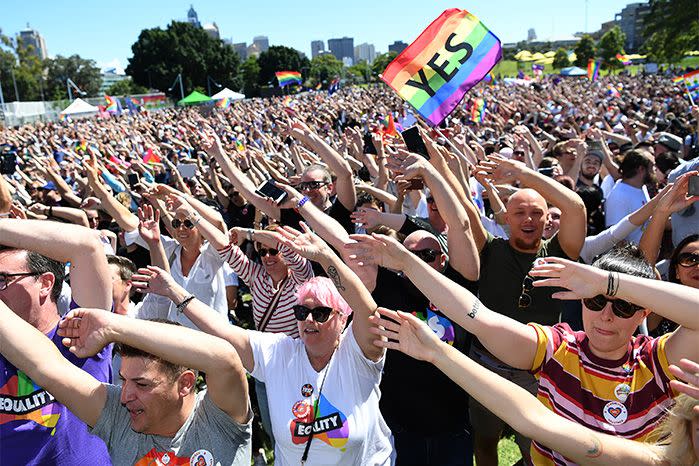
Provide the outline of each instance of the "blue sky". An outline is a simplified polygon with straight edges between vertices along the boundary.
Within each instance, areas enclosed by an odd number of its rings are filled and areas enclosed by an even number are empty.
[[[587,5],[587,31],[597,30],[602,22],[611,20],[630,1],[626,0],[476,0],[462,4],[440,0],[377,0],[309,1],[305,0],[229,1],[197,0],[193,4],[202,23],[217,22],[223,38],[230,38],[235,42],[252,42],[253,36],[267,35],[271,45],[286,45],[296,48],[310,57],[310,41],[346,36],[354,37],[355,45],[366,42],[375,44],[377,52],[385,52],[389,44],[396,40],[411,42],[435,18],[445,9],[455,7],[467,9],[478,17],[504,42],[514,42],[525,39],[529,28],[534,27],[539,39],[556,38],[585,30]],[[44,36],[50,56],[78,54],[85,58],[93,59],[101,66],[115,62],[125,67],[131,54],[131,47],[142,29],[165,26],[174,19],[183,20],[190,6],[189,2],[154,0],[79,1],[75,0],[9,0],[14,5],[3,9],[0,28],[4,34],[14,35],[28,24]]]

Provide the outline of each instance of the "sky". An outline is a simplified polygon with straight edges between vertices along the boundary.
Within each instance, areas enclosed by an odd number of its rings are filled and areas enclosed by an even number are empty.
[[[450,8],[465,8],[475,15],[505,43],[526,40],[528,28],[534,28],[540,40],[567,37],[579,31],[594,32],[602,23],[613,19],[630,0],[475,0],[462,4],[440,0],[348,0],[322,1],[296,0],[229,1],[197,0],[193,4],[201,23],[217,22],[222,38],[250,44],[254,36],[267,35],[270,45],[285,45],[295,48],[310,57],[310,41],[324,40],[340,37],[353,37],[355,45],[367,42],[375,45],[377,53],[386,52],[389,44],[399,39],[410,44],[443,10]],[[142,29],[158,27],[164,28],[173,20],[185,20],[191,3],[168,0],[119,0],[107,2],[98,0],[8,0],[12,5],[3,9],[0,28],[4,34],[13,36],[28,25],[44,36],[49,56],[77,54],[84,58],[94,59],[99,67],[116,66],[125,68],[131,55],[131,47]]]

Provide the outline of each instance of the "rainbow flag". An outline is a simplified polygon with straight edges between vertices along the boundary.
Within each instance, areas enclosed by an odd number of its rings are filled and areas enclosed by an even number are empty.
[[[274,73],[278,80],[280,88],[292,84],[298,84],[298,85],[302,84],[302,80],[301,73],[294,71],[282,71]]]
[[[288,95],[283,99],[282,104],[286,107],[290,107],[292,102],[292,97],[289,95]]]
[[[699,90],[699,70],[682,75],[683,80],[684,80],[688,90],[690,91]]]
[[[598,78],[600,64],[592,59],[591,58],[588,62],[587,69],[587,75],[589,80],[593,82]]]
[[[59,115],[59,121],[63,122],[68,120],[68,118],[67,114],[62,113],[60,114]]]
[[[632,64],[631,60],[626,56],[628,55],[618,54],[620,53],[616,54],[616,59],[621,62],[624,66],[627,66]]]
[[[319,82],[315,87],[315,89],[316,91],[321,90],[322,86],[322,83]]]
[[[392,113],[389,113],[388,117],[384,119],[381,123],[382,123],[382,127],[380,131],[383,137],[388,136],[392,136],[396,137],[398,134],[396,127],[395,121]]]
[[[216,100],[215,107],[220,108],[227,108],[231,105],[231,101],[228,97],[224,97],[224,98]]]
[[[466,92],[485,77],[502,57],[500,40],[482,24],[480,20],[466,10],[447,9],[425,29],[416,40],[390,63],[382,75],[382,79],[417,110],[427,121],[434,125],[440,124],[456,107],[463,98]]]
[[[486,101],[481,98],[477,98],[473,103],[471,109],[471,121],[478,123],[483,123],[486,109]]]
[[[104,96],[107,104],[105,110],[106,112],[111,113],[117,113],[119,109],[119,106],[117,101],[118,100],[113,97],[109,96],[105,94]]]
[[[154,153],[152,149],[148,149],[143,157],[143,161],[144,163],[153,164],[161,163],[161,159],[158,155]]]
[[[672,79],[673,84],[674,83],[680,83],[685,80],[684,79],[683,76],[679,76]]]

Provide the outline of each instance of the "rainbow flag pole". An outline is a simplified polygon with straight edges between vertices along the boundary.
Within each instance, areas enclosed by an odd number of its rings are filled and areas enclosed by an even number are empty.
[[[282,71],[274,73],[277,79],[280,87],[289,86],[287,85],[295,84],[302,85],[302,80],[301,73],[294,71]]]
[[[423,118],[432,126],[438,126],[458,105],[468,91],[485,77],[502,57],[501,42],[477,17],[465,10],[455,9],[446,10],[425,29],[416,40],[390,63],[380,78],[392,88],[405,100],[412,105]]]

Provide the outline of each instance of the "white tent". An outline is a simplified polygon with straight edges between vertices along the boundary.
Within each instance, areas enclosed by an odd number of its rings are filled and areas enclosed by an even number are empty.
[[[240,100],[245,98],[245,95],[233,91],[225,87],[224,89],[210,97],[215,100],[226,98],[228,98],[231,100]]]
[[[98,107],[91,105],[80,98],[76,98],[66,109],[59,113],[62,114],[72,116],[77,116],[81,115],[94,114],[98,112]]]

